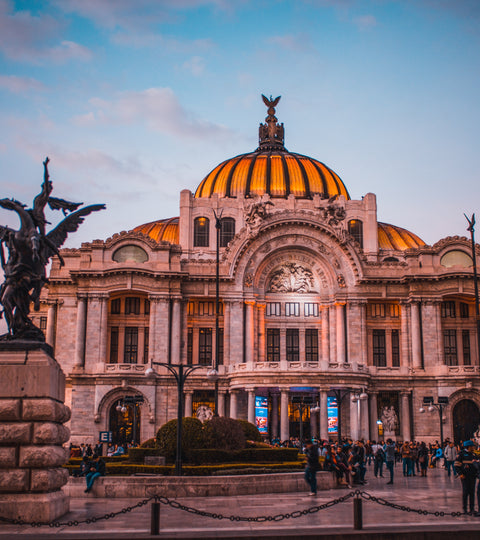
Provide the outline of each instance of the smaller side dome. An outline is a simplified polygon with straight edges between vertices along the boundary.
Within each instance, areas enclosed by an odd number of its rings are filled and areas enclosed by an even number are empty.
[[[403,251],[409,249],[422,247],[426,245],[425,242],[413,233],[400,227],[385,223],[378,222],[378,243],[380,249]]]
[[[179,217],[172,217],[174,218],[163,219],[137,226],[132,230],[135,232],[140,232],[148,236],[157,242],[165,241],[174,244],[179,244]]]

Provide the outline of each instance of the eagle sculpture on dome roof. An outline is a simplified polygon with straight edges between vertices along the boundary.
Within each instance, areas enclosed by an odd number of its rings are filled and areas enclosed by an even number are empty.
[[[278,103],[281,98],[281,96],[276,97],[273,101],[272,96],[271,94],[269,99],[264,95],[262,93],[262,98],[264,102],[267,107],[275,107]]]

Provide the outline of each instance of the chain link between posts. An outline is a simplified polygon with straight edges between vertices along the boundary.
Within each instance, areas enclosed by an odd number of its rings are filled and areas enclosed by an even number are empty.
[[[255,523],[276,522],[288,519],[295,519],[306,515],[315,513],[345,502],[354,497],[359,498],[400,511],[415,513],[421,515],[429,515],[437,517],[458,517],[465,514],[457,511],[450,512],[425,510],[391,502],[383,498],[372,495],[366,491],[354,490],[340,497],[331,500],[325,503],[296,511],[265,516],[251,516],[225,515],[198,509],[180,503],[165,496],[155,495],[140,501],[134,505],[125,507],[116,512],[112,512],[99,516],[79,520],[43,522],[28,522],[23,520],[0,517],[0,522],[8,524],[36,527],[47,526],[53,528],[78,526],[82,524],[90,524],[105,520],[113,519],[120,515],[125,514],[142,507],[152,501],[157,502],[166,506],[200,516],[218,520],[228,520],[234,522],[244,522]]]

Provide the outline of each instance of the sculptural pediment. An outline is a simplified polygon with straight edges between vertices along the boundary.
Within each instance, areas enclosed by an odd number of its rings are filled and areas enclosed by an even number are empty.
[[[269,275],[267,290],[269,292],[276,292],[287,293],[285,292],[305,293],[314,292],[315,282],[313,272],[307,267],[295,262],[286,262],[276,269]]]

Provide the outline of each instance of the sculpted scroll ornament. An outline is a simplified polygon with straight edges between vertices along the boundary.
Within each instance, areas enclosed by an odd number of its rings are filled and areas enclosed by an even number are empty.
[[[314,280],[313,273],[308,269],[296,263],[285,263],[277,270],[272,274],[268,288],[268,292],[288,292],[305,293],[313,291],[314,287]]]

